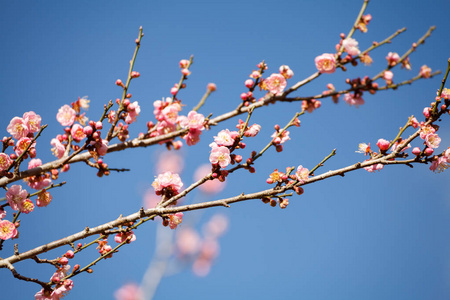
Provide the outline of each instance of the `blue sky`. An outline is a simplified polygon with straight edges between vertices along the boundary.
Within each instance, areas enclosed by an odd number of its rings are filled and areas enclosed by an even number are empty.
[[[38,157],[45,161],[51,160],[50,139],[63,131],[55,118],[58,108],[87,94],[92,102],[87,116],[97,120],[106,101],[122,96],[114,83],[117,78],[125,79],[139,26],[143,26],[145,34],[135,68],[142,76],[131,84],[133,99],[139,101],[142,111],[138,121],[130,130],[135,135],[144,130],[146,121],[153,120],[153,101],[169,96],[170,87],[180,79],[178,60],[194,55],[192,73],[180,97],[188,110],[198,102],[208,82],[215,82],[218,88],[200,112],[216,116],[235,108],[244,89],[243,83],[259,61],[265,60],[269,67],[268,74],[276,73],[281,64],[289,65],[296,75],[288,82],[292,84],[315,72],[314,58],[323,53],[332,52],[341,32],[348,33],[363,1],[232,1],[44,1],[5,2],[0,13],[0,37],[3,42],[0,58],[0,88],[2,92],[0,126],[5,132],[10,119],[33,109],[49,126],[38,141]],[[187,270],[162,280],[154,299],[177,297],[207,299],[270,299],[290,297],[309,299],[448,299],[450,295],[450,204],[447,188],[449,173],[434,174],[423,164],[411,169],[405,166],[391,166],[376,174],[360,171],[305,187],[304,195],[291,198],[288,209],[271,208],[258,200],[184,216],[206,220],[215,212],[227,214],[231,226],[221,241],[221,252],[209,276],[200,279]],[[423,108],[432,101],[442,76],[390,91],[364,96],[366,104],[358,108],[325,100],[321,109],[301,117],[302,127],[291,130],[291,140],[280,154],[270,150],[258,163],[255,174],[240,173],[228,179],[227,188],[220,196],[225,197],[269,188],[265,181],[273,169],[301,165],[312,168],[335,147],[338,154],[323,167],[324,172],[365,160],[356,150],[360,142],[375,144],[379,138],[393,139],[411,114],[420,117]],[[19,250],[23,251],[79,231],[86,226],[95,226],[139,209],[145,191],[153,182],[155,157],[160,150],[155,147],[115,153],[104,160],[112,167],[128,167],[132,171],[98,179],[95,171],[82,164],[73,165],[70,172],[60,177],[69,184],[52,192],[54,199],[50,206],[23,217],[20,229]],[[385,56],[391,51],[402,54],[433,25],[438,26],[431,37],[411,55],[412,72],[394,69],[394,83],[415,76],[423,64],[444,71],[450,54],[448,40],[450,3],[446,1],[395,1],[380,0],[369,4],[367,11],[373,17],[367,34],[355,33],[362,50],[375,40],[379,42],[403,26],[408,30],[389,44],[375,51],[371,68],[362,66],[319,78],[296,93],[302,96],[319,94],[330,81],[339,89],[346,88],[345,78],[376,74],[386,65]],[[128,281],[140,281],[154,250],[155,224],[151,223],[138,230],[136,243],[124,248],[111,260],[97,264],[92,275],[84,274],[74,278],[74,289],[66,299],[113,299],[113,291]],[[300,107],[298,103],[262,107],[251,120],[264,126],[259,136],[248,142],[243,156],[266,145],[275,124],[285,124]],[[236,126],[237,118],[202,134],[202,142],[196,147],[182,149],[187,161],[181,176],[187,187],[197,164],[208,163],[209,144],[219,130]],[[37,285],[18,281],[6,270],[0,270],[3,298],[29,298],[39,289]],[[51,276],[53,269],[25,262],[17,265],[18,272],[45,280]],[[449,120],[443,117],[439,134],[443,138],[439,152],[450,146]],[[85,263],[96,254],[93,249],[90,255],[79,256],[79,264]],[[2,257],[10,256],[12,243],[5,243]],[[199,194],[193,194],[187,201],[198,201]]]

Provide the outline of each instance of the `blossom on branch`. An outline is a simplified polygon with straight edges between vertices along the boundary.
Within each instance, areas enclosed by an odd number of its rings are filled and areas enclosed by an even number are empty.
[[[355,56],[360,54],[360,51],[358,47],[358,43],[355,39],[351,38],[347,38],[343,40],[342,44],[344,48],[345,51],[350,55]]]
[[[315,58],[315,63],[316,67],[320,73],[326,73],[330,74],[335,72],[336,68],[336,64],[335,55],[333,54],[325,53]]]
[[[227,166],[231,163],[230,151],[227,147],[223,146],[218,146],[215,142],[210,145],[212,147],[211,152],[209,159],[212,164],[216,164],[220,165],[221,168],[225,168]]]
[[[283,75],[274,73],[263,81],[263,85],[264,89],[268,90],[271,94],[278,96],[282,94],[287,85],[286,79]]]
[[[4,153],[0,153],[0,171],[7,170],[11,164],[12,162],[12,161],[8,155]]]
[[[0,239],[2,240],[6,240],[12,238],[14,238],[17,234],[18,233],[16,228],[14,224],[11,222],[7,220],[1,220],[0,223]]]
[[[10,122],[8,126],[7,127],[7,131],[12,135],[14,139],[19,139],[27,136],[29,132],[29,130],[26,121],[23,119],[18,117],[14,117]]]
[[[22,203],[27,199],[28,193],[25,189],[22,189],[22,186],[18,185],[12,185],[7,191],[5,196],[8,203],[12,209],[17,211],[18,210],[22,207]]]
[[[159,195],[163,193],[163,191],[171,192],[174,195],[178,194],[179,191],[183,185],[181,179],[178,174],[173,174],[173,173],[169,171],[162,174],[159,174],[152,184],[154,188],[157,195]]]
[[[297,180],[301,183],[305,183],[309,178],[309,170],[301,165],[299,165],[295,173],[296,177]]]
[[[66,104],[59,109],[56,117],[58,122],[63,126],[70,126],[74,123],[76,116],[76,111]]]

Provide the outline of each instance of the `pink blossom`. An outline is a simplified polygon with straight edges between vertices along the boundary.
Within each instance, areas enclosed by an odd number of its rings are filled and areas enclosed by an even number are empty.
[[[431,73],[432,69],[425,65],[423,65],[420,70],[419,75],[424,78],[429,78],[431,77]]]
[[[320,73],[326,73],[330,74],[335,72],[336,68],[336,64],[335,55],[329,53],[325,53],[315,58],[315,63],[316,67]]]
[[[139,104],[138,106],[138,101],[134,101],[136,102],[130,103],[127,107],[127,111],[128,113],[126,117],[125,118],[125,122],[126,124],[130,124],[136,121],[137,120],[137,116],[139,116],[141,110]]]
[[[121,232],[117,234],[116,235],[114,239],[116,243],[121,243],[129,238],[131,239],[127,242],[129,243],[132,242],[136,240],[136,236],[133,233],[133,231],[130,231],[126,232]]]
[[[256,136],[259,132],[261,128],[262,127],[258,124],[253,124],[245,131],[244,135],[247,137],[252,137]]]
[[[75,142],[79,142],[86,137],[86,136],[83,130],[83,126],[82,126],[79,124],[74,124],[71,129],[71,135],[73,139]]]
[[[38,167],[42,165],[42,161],[39,159],[32,159],[28,164],[28,169],[32,169]]]
[[[107,116],[108,116],[108,122],[112,124],[114,121],[116,116],[116,112],[113,110],[109,112]]]
[[[172,172],[168,171],[162,174],[159,174],[152,184],[157,194],[162,192],[164,188],[165,189],[168,190],[176,194],[178,193],[183,184],[178,174],[173,174]]]
[[[159,122],[158,121],[157,128],[157,132],[159,135],[163,135],[174,131],[176,130],[176,124],[170,124],[164,120]]]
[[[433,161],[430,167],[430,169],[431,171],[439,173],[449,168],[449,161],[448,157],[444,156],[442,156]]]
[[[96,142],[95,145],[95,147],[97,151],[98,155],[102,156],[106,155],[107,151],[108,151],[108,147],[109,143],[107,140],[103,139],[100,139],[102,140]]]
[[[220,131],[217,136],[214,137],[214,140],[217,145],[226,146],[231,146],[234,144],[235,140],[235,139],[238,135],[238,132],[235,131],[231,132],[227,129]]]
[[[389,143],[390,145],[389,141],[388,141],[384,139],[379,139],[377,143],[378,148],[379,146],[380,151],[387,151],[389,148]]]
[[[354,151],[357,153],[364,153],[366,156],[368,153],[372,153],[372,151],[370,147],[370,143],[368,144],[364,143],[360,143],[358,146],[358,151]]]
[[[383,74],[383,78],[389,86],[389,84],[392,84],[393,74],[393,72],[391,71],[385,71]]]
[[[181,127],[184,128],[195,129],[200,130],[204,130],[204,124],[205,118],[202,114],[198,113],[195,111],[190,111],[187,117],[183,116],[178,117],[178,121]]]
[[[359,106],[364,104],[365,102],[361,96],[363,96],[359,94],[348,93],[344,95],[344,101],[351,106],[355,105],[353,106],[359,107]]]
[[[414,116],[412,119],[411,117],[410,123],[413,128],[417,128],[420,124],[416,118]]]
[[[425,140],[428,135],[430,134],[434,134],[436,130],[435,129],[434,127],[430,125],[426,125],[426,126],[421,127],[420,136],[420,138]]]
[[[34,133],[39,131],[40,130],[41,122],[41,117],[34,112],[32,111],[24,113],[23,118],[25,122],[27,125],[29,132]]]
[[[316,109],[317,109],[321,107],[321,101],[313,99],[312,100],[306,101],[302,101],[302,110],[309,112],[307,113],[311,113]]]
[[[59,159],[63,157],[65,152],[65,148],[63,144],[56,138],[54,138],[51,140],[51,144],[53,147],[51,150],[54,155]]]
[[[114,296],[116,300],[141,300],[143,299],[143,295],[141,290],[137,284],[133,283],[129,283],[124,285],[114,293]]]
[[[450,98],[450,89],[444,88],[441,93],[441,97],[445,99],[445,100],[449,100]]]
[[[297,169],[295,174],[297,179],[300,183],[302,183],[306,182],[309,178],[309,170],[301,165],[299,165]]]
[[[45,189],[38,194],[38,198],[36,200],[36,205],[39,207],[45,207],[50,203],[52,199],[52,195],[48,192],[45,191]]]
[[[190,146],[197,144],[200,140],[200,136],[202,133],[202,131],[197,129],[190,129],[188,133],[182,137],[185,139],[187,145]]]
[[[71,126],[74,122],[76,117],[76,113],[74,109],[73,109],[68,105],[66,104],[59,109],[56,117],[58,122],[63,126]]]
[[[67,278],[64,282],[58,283],[53,291],[46,291],[42,289],[38,292],[35,295],[35,300],[57,300],[61,299],[66,295],[70,292],[69,291],[73,288],[73,281]]]
[[[402,69],[404,68],[408,70],[411,70],[411,64],[409,58],[410,57],[406,57],[402,62]]]
[[[261,77],[261,75],[260,71],[254,71],[248,76],[251,78],[256,79]]]
[[[181,106],[177,103],[173,103],[175,104],[171,104],[163,109],[161,113],[162,113],[163,119],[168,123],[174,125],[172,124],[176,124],[178,117],[178,112],[181,111]]]
[[[178,225],[182,223],[183,217],[183,213],[181,212],[180,212],[173,214],[169,215],[169,227],[172,229],[176,229]]]
[[[17,234],[17,230],[13,223],[7,220],[1,220],[0,223],[0,239],[2,240],[6,240],[12,238],[14,238]]]
[[[27,214],[33,211],[35,206],[33,202],[29,199],[25,199],[21,204],[20,209],[21,212]]]
[[[428,147],[433,148],[438,148],[441,141],[441,139],[438,135],[433,133],[434,134],[428,134],[425,139],[425,142]]]
[[[347,53],[353,56],[358,55],[360,54],[360,50],[358,48],[358,43],[355,39],[351,38],[347,38],[343,40],[342,44],[344,48]]]
[[[14,117],[10,122],[8,126],[7,127],[7,131],[12,135],[14,139],[19,139],[28,135],[29,131],[26,121],[23,119],[18,117]]]
[[[7,170],[12,163],[12,161],[8,155],[4,153],[0,153],[0,171],[2,171]]]
[[[404,145],[403,141],[401,138],[398,140],[392,145],[391,150],[392,152],[396,152],[399,147],[403,147]],[[408,149],[411,148],[411,145],[409,144],[407,145],[403,148],[402,149],[400,152],[403,152]]]
[[[274,73],[269,77],[264,80],[264,82],[267,88],[271,94],[276,95],[281,95],[287,84],[285,77],[279,74]]]
[[[210,195],[215,194],[220,192],[225,188],[226,184],[226,182],[222,182],[216,179],[214,180],[208,180],[198,187],[203,193],[210,194]],[[197,181],[209,174],[211,173],[211,165],[204,164],[204,165],[199,166],[194,173],[194,180]]]
[[[384,166],[385,165],[381,164],[377,163],[379,164],[374,164],[363,168],[365,169],[365,170],[369,172],[373,172],[382,170]]]
[[[209,159],[212,164],[219,164],[221,168],[225,168],[229,164],[231,163],[230,151],[227,147],[223,146],[217,146],[217,145],[212,147],[211,152]]]
[[[14,185],[10,187],[6,193],[5,197],[6,197],[8,203],[13,210],[19,210],[22,205],[22,202],[27,198],[28,194],[29,193],[25,190],[21,188],[23,187],[19,185]]]
[[[289,136],[290,132],[286,130],[284,130],[279,136],[279,132],[276,132],[271,135],[271,136],[273,139],[273,143],[278,145],[281,144],[285,143],[286,141],[290,140],[290,138]]]
[[[26,149],[31,142],[32,141],[31,139],[27,137],[23,137],[18,140],[15,147],[14,146],[14,150],[17,156],[20,156]],[[33,146],[30,147],[30,148],[31,149]]]
[[[279,70],[280,74],[284,76],[287,79],[289,79],[293,77],[294,73],[289,67],[290,66],[285,65],[281,65],[283,66],[280,66]]]
[[[393,52],[389,52],[387,56],[386,57],[387,62],[388,60],[388,65],[392,67],[393,66],[394,66],[400,61],[400,57],[397,53]]]

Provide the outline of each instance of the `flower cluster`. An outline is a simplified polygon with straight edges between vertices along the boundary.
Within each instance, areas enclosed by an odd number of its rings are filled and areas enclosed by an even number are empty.
[[[169,171],[162,174],[159,174],[152,184],[153,188],[154,188],[157,195],[164,195],[168,198],[178,194],[183,184],[179,175],[177,174],[173,174],[173,173]]]
[[[73,253],[70,249],[59,261],[60,266],[58,267],[57,271],[53,274],[51,278],[51,282],[56,284],[53,290],[49,289],[42,289],[35,294],[35,300],[56,300],[61,299],[68,294],[73,287],[73,281],[69,279],[62,280],[66,277],[71,269],[71,266],[67,264],[68,262],[68,258],[73,258]],[[79,265],[75,265],[73,272],[74,271],[79,268]]]

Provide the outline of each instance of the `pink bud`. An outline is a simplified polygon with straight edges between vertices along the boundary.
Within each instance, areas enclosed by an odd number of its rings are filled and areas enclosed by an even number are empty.
[[[243,159],[241,155],[236,155],[235,157],[235,161],[238,163],[240,163],[242,160]]]
[[[178,88],[174,87],[170,89],[172,90],[169,92],[173,95],[176,95],[178,91]]]
[[[72,259],[74,256],[74,252],[72,250],[68,250],[65,255],[67,258]]]
[[[123,84],[122,80],[118,79],[118,81],[117,79],[115,84],[119,86],[123,86]]]
[[[216,88],[216,84],[212,83],[208,83],[207,88],[208,91],[212,92],[216,91],[217,87]]]
[[[423,111],[423,116],[424,114],[425,118],[429,118],[430,117],[430,113],[431,109],[429,107],[425,107]]]
[[[185,76],[187,76],[191,74],[192,73],[188,70],[190,69],[184,68],[181,70],[181,73]]]
[[[93,130],[94,129],[90,126],[85,126],[83,129],[83,133],[88,136],[92,134]]]
[[[134,71],[131,72],[131,77],[133,78],[137,78],[141,75],[139,74],[141,73]]]
[[[253,80],[249,79],[245,81],[245,85],[247,88],[251,88],[252,87],[254,83]]]
[[[421,151],[419,147],[415,147],[414,149],[413,147],[412,153],[417,156],[418,155],[422,152]]]
[[[431,148],[426,148],[424,152],[426,156],[429,156],[433,154],[434,150]]]
[[[385,151],[389,149],[389,143],[390,145],[389,141],[388,141],[384,139],[379,139],[377,143],[377,145],[381,151]]]
[[[123,106],[126,107],[128,107],[130,104],[130,100],[127,98],[125,98],[123,102]]]
[[[188,67],[189,65],[189,61],[185,59],[184,59],[179,62],[180,68],[181,68],[183,69]]]
[[[66,257],[62,257],[59,259],[59,263],[62,265],[64,265],[68,264],[68,258]]]
[[[82,244],[80,243],[77,244],[77,249],[80,249],[82,246]]]
[[[101,130],[103,127],[103,126],[102,122],[98,121],[99,122],[96,122],[95,126],[97,130]]]
[[[241,96],[240,96],[243,101],[247,100],[247,94],[246,93],[242,93]]]
[[[51,279],[52,282],[57,283],[60,281],[60,280],[59,276],[55,275],[53,275]]]

